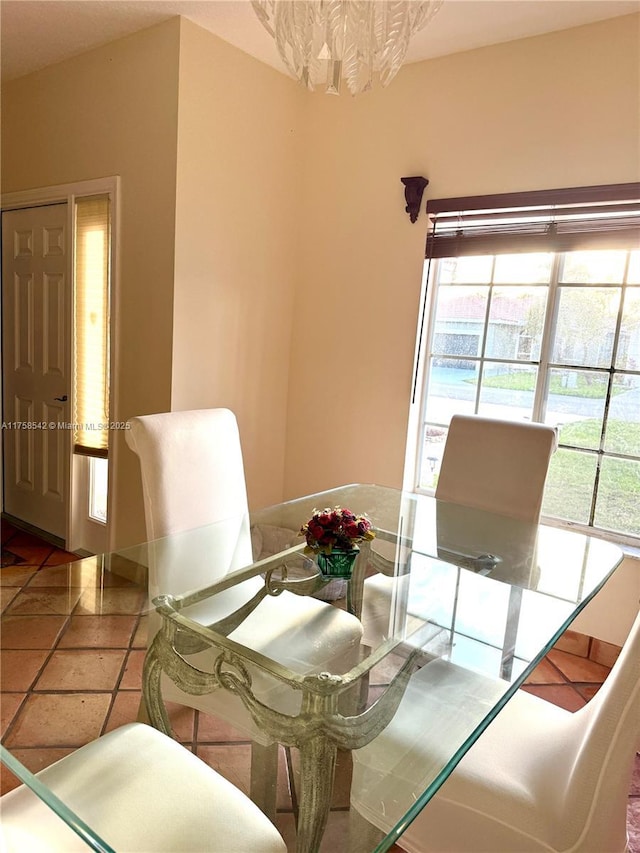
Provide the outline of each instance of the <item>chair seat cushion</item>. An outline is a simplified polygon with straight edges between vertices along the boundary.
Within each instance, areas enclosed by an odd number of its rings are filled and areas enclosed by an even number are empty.
[[[115,730],[79,749],[38,774],[38,778],[118,853],[132,853],[169,851],[203,853],[286,853],[286,847],[275,827],[242,792],[182,746],[149,726],[134,723]],[[24,785],[1,797],[3,850],[23,853],[87,851],[87,845],[33,793]]]

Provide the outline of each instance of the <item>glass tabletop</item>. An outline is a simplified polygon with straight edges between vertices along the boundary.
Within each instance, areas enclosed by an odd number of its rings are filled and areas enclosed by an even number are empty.
[[[603,585],[622,559],[619,548],[602,540],[374,485],[349,485],[106,555],[103,559],[112,572],[139,575],[149,588],[150,648],[145,665],[144,686],[153,724],[163,729],[162,697],[156,695],[153,671],[177,672],[183,664],[202,672],[196,689],[228,690],[240,701],[264,735],[298,751],[303,769],[300,780],[297,851],[304,853],[322,849],[331,791],[318,806],[317,781],[333,773],[336,752],[347,755],[353,766],[350,796],[351,810],[377,826],[377,833],[344,843],[343,849],[387,851],[574,618]],[[314,554],[305,554],[300,528],[316,509],[346,507],[369,518],[377,536],[362,544],[350,579],[321,576]],[[426,725],[439,732],[437,753],[416,760],[415,742]],[[313,768],[308,734],[313,729],[332,759]],[[45,786],[36,793],[67,822],[55,793]],[[331,832],[331,845],[335,847],[337,831],[347,837],[347,822]],[[105,849],[98,827],[94,827],[97,849]],[[376,818],[383,809],[384,825]],[[394,743],[391,761],[388,742]]]

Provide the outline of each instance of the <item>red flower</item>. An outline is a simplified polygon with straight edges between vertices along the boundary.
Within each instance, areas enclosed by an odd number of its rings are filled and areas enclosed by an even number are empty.
[[[308,525],[308,532],[314,539],[318,539],[322,536],[324,532],[324,528],[322,524],[312,518]]]
[[[348,509],[342,509],[336,506],[333,510],[329,508],[319,511],[315,510],[310,520],[301,527],[300,534],[305,536],[307,544],[305,553],[331,552],[334,548],[344,550],[351,550],[360,543],[374,538],[375,533],[372,529],[370,521],[363,515],[358,516]]]
[[[358,523],[354,521],[350,521],[344,525],[344,532],[346,536],[350,539],[354,540],[361,536],[361,532]]]

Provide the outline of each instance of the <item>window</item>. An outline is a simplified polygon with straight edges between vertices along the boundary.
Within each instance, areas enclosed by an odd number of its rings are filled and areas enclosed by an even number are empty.
[[[107,523],[107,489],[108,477],[110,368],[110,200],[108,195],[77,198],[75,203],[74,310],[74,453],[88,457],[88,465],[84,468],[88,477],[88,519],[103,524]]]
[[[109,196],[77,198],[75,208],[75,302],[74,306],[75,324],[74,452],[90,456],[104,458],[108,455],[109,433],[109,276],[110,230]]]
[[[454,413],[471,413],[541,422],[559,427],[559,447],[551,463],[542,511],[547,516],[636,538],[640,536],[640,252],[640,184],[611,187],[429,202],[432,225],[427,244],[428,320],[422,357],[423,401],[416,482],[419,492],[435,488],[449,420]]]
[[[107,458],[89,457],[89,518],[95,521],[106,523],[107,517],[108,475],[108,462]]]

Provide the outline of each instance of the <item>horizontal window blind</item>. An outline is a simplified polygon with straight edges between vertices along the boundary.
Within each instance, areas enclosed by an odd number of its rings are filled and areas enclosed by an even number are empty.
[[[75,345],[74,434],[74,452],[90,456],[103,457],[108,456],[109,436],[109,273],[110,251],[110,213],[108,196],[80,198],[76,202],[75,251]]]
[[[625,184],[432,200],[427,205],[429,224],[426,251],[427,259],[459,256],[527,252],[561,252],[581,250],[626,248],[640,243],[640,183]]]

